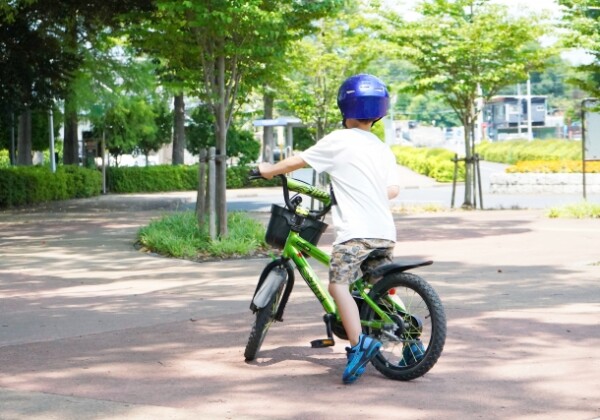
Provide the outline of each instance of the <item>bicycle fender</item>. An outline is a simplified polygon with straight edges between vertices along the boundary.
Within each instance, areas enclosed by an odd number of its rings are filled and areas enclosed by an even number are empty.
[[[274,293],[278,290],[281,285],[285,280],[285,272],[283,267],[274,267],[269,273],[256,293],[251,303],[258,309],[264,308],[268,303]]]
[[[376,268],[369,273],[372,279],[376,281],[385,276],[397,272],[402,272],[410,270],[414,268],[431,265],[434,261],[428,260],[429,261],[414,262],[400,263],[396,263],[386,264]]]
[[[256,288],[249,308],[254,312],[263,307],[267,304],[273,294],[285,279],[285,276],[271,275],[280,267],[287,272],[287,284],[281,299],[278,312],[275,318],[281,320],[285,306],[291,293],[294,283],[294,271],[288,260],[280,258],[271,262],[263,269]]]

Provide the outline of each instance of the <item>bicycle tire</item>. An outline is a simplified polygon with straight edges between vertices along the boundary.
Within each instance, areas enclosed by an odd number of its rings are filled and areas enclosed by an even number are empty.
[[[369,296],[383,309],[398,320],[400,327],[391,333],[396,337],[391,338],[382,331],[367,327],[363,327],[363,332],[372,336],[383,342],[379,353],[372,359],[372,363],[378,371],[387,377],[394,380],[409,381],[425,375],[436,363],[443,351],[446,335],[446,317],[440,298],[432,287],[424,280],[418,276],[411,273],[397,272],[388,275],[375,284],[369,292]],[[361,319],[368,320],[376,320],[380,318],[370,306],[365,304],[361,309]],[[400,299],[407,311],[403,314],[392,307],[392,299]]]
[[[273,322],[278,311],[282,295],[288,280],[288,277],[286,273],[286,278],[275,292],[273,293],[265,307],[256,310],[255,314],[255,318],[245,350],[244,355],[246,361],[250,361],[254,360],[261,347],[265,337],[270,327]],[[275,268],[277,266],[272,266],[269,271]],[[268,270],[264,275],[268,275]]]

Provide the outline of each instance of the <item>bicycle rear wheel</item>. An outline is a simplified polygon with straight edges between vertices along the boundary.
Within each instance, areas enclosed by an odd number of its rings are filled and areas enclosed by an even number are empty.
[[[421,278],[411,273],[401,272],[387,275],[372,287],[369,295],[397,324],[394,331],[363,327],[364,332],[379,339],[383,344],[379,353],[372,361],[377,370],[387,377],[396,380],[408,381],[424,375],[435,365],[443,350],[446,334],[446,318],[440,298],[431,286]],[[381,319],[369,305],[363,304],[361,310],[361,319],[370,321]]]
[[[251,361],[255,359],[257,354],[261,347],[265,337],[278,312],[281,299],[289,278],[287,272],[280,266],[274,265],[267,268],[262,275],[266,278],[270,272],[275,269],[281,269],[285,276],[285,278],[276,290],[272,293],[265,306],[256,310],[254,315],[256,315],[245,350],[244,355],[246,361]]]

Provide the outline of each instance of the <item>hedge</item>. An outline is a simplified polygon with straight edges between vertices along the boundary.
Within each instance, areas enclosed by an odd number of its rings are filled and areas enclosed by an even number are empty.
[[[476,146],[476,151],[483,160],[509,164],[513,164],[523,161],[539,161],[582,160],[582,146],[580,141],[556,140],[535,140],[531,141],[523,140],[512,140],[497,142],[483,142]]]
[[[0,168],[0,208],[19,206],[57,200],[64,200],[74,198],[84,198],[99,195],[101,191],[102,180],[100,171],[74,166],[59,166],[54,174],[48,167],[28,166]]]
[[[107,168],[107,189],[112,193],[162,192],[196,190],[198,185],[198,165],[187,166],[158,165],[145,167],[113,167]],[[227,189],[235,189],[253,187],[273,186],[278,185],[278,180],[268,181],[262,180],[250,182],[247,178],[251,167],[243,166],[227,167],[226,177]]]
[[[392,150],[396,158],[397,163],[407,167],[418,173],[431,177],[440,182],[450,182],[453,180],[455,164],[452,160],[456,155],[447,149],[437,148],[420,148],[409,146],[393,146]],[[457,181],[464,181],[465,172],[464,163],[459,163],[457,177]]]

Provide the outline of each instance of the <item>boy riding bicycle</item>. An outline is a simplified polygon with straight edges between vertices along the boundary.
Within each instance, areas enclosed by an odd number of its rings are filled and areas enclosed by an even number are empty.
[[[360,266],[374,250],[379,250],[390,263],[396,238],[396,231],[388,200],[398,196],[399,190],[398,173],[395,158],[389,148],[370,132],[372,125],[387,114],[389,103],[389,94],[384,83],[372,75],[360,74],[348,78],[341,86],[338,92],[337,103],[342,115],[344,129],[334,131],[300,154],[286,159],[276,164],[262,163],[258,167],[262,177],[269,179],[276,175],[291,172],[309,164],[317,173],[325,172],[329,174],[334,193],[332,211],[332,217],[336,235],[333,245],[329,270],[329,291],[335,301],[351,346],[346,348],[348,363],[342,377],[344,383],[352,383],[360,377],[369,361],[375,356],[381,346],[380,342],[363,334],[357,305],[349,290],[349,285],[361,276]]]

